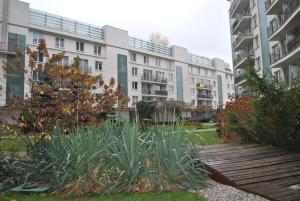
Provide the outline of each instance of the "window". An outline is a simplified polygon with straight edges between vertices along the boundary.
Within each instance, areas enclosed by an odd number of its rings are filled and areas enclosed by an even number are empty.
[[[170,93],[174,93],[174,86],[170,85],[169,87],[169,91]]]
[[[58,37],[56,37],[56,48],[64,48],[64,38]]]
[[[193,105],[195,105],[195,100],[192,100],[191,103]]]
[[[161,64],[161,59],[160,58],[156,58],[156,66],[160,66]]]
[[[97,55],[101,55],[101,46],[99,45],[94,45],[94,54]]]
[[[149,62],[149,57],[148,56],[144,56],[144,64],[148,64]]]
[[[132,82],[132,89],[134,90],[138,90],[138,82]]]
[[[41,39],[42,39],[42,35],[39,33],[34,33],[33,36],[33,43],[36,44],[40,43]]]
[[[259,70],[261,66],[261,58],[259,57],[258,56],[255,60],[255,66],[256,70]]]
[[[191,88],[191,94],[194,95],[195,95],[195,88]]]
[[[138,68],[134,67],[132,69],[132,75],[137,76],[138,72]]]
[[[227,87],[229,91],[230,89],[230,84],[227,84]]]
[[[213,96],[216,97],[216,91],[213,91]]]
[[[64,66],[68,65],[69,63],[69,57],[68,56],[64,56],[62,60],[58,62],[59,65]]]
[[[174,76],[173,73],[169,73],[168,76],[169,81],[173,81],[174,80]]]
[[[254,49],[260,48],[259,47],[259,39],[257,35],[254,39]]]
[[[255,14],[252,18],[252,27],[253,29],[257,27],[257,15]]]
[[[88,65],[88,60],[84,59],[80,59],[80,70],[84,73],[91,73],[89,68]]]
[[[34,57],[35,61],[36,62],[43,62],[43,55],[44,57],[43,53],[34,52],[36,53],[34,53],[35,55],[35,59]]]
[[[138,96],[134,96],[132,97],[133,103],[134,106],[138,101]]]
[[[131,53],[131,61],[136,62],[136,54],[135,53]]]
[[[205,70],[205,74],[207,77],[208,73],[208,70],[206,68]]]
[[[213,81],[213,86],[216,87],[216,81]]]
[[[101,71],[102,69],[102,62],[98,61],[95,61],[95,70],[97,70]]]
[[[194,84],[195,82],[195,78],[193,77],[191,77],[191,84]]]
[[[84,43],[82,42],[76,42],[76,50],[79,51],[83,52],[84,50]]]

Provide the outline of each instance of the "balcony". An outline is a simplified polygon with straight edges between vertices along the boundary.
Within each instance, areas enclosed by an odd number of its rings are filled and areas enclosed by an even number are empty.
[[[160,90],[155,90],[157,91],[151,90],[142,90],[142,95],[145,96],[152,96],[167,97],[168,95],[168,91]]]
[[[151,83],[156,84],[167,85],[168,81],[166,78],[162,78],[153,76],[144,75],[142,76],[141,77],[142,82]]]
[[[231,17],[238,11],[245,7],[248,7],[249,5],[249,0],[234,0],[232,4],[231,5],[229,12]]]
[[[198,94],[197,97],[197,99],[210,99],[208,100],[213,99],[213,96],[210,94],[206,95],[202,94]]]
[[[212,90],[213,88],[213,86],[208,84],[200,83],[198,83],[196,87],[197,87],[198,90]]]
[[[19,53],[23,53],[24,55],[25,47],[23,48],[18,47],[14,45],[10,45],[7,43],[0,42],[0,52],[1,54],[16,55]]]
[[[245,64],[246,66],[246,62],[248,58],[249,57],[253,58],[254,56],[254,52],[252,51],[249,52],[251,53],[242,53],[238,54],[236,58],[233,60],[234,68],[242,68]]]
[[[290,0],[266,0],[265,3],[265,14],[268,15],[278,15],[282,10],[282,6],[283,4],[287,4]]]
[[[250,32],[246,32],[248,33],[243,33],[238,36],[235,40],[234,42],[233,40],[233,50],[236,52],[240,50],[242,50],[246,48],[248,46],[253,43],[253,34]]]
[[[232,33],[233,35],[237,35],[239,31],[240,32],[244,31],[247,27],[248,27],[251,22],[252,16],[251,18],[250,8],[249,11],[242,13],[238,15],[237,15],[235,23],[232,26]]]
[[[85,74],[92,74],[92,67],[88,66],[80,66],[80,71]]]
[[[270,59],[271,67],[274,68],[278,66],[281,67],[285,66],[299,62],[300,54],[300,35],[298,35],[292,40],[287,43],[286,48],[282,49],[280,49],[270,55]]]
[[[245,77],[246,79],[245,74],[241,74],[239,75],[236,77],[235,77],[234,81],[235,79],[235,85],[239,84],[243,84],[241,83],[247,80],[245,80]]]
[[[268,28],[268,37],[270,41],[278,41],[282,38],[292,30],[298,27],[299,27],[300,13],[300,0],[292,0],[284,12],[279,15],[278,18],[273,20],[270,24]]]

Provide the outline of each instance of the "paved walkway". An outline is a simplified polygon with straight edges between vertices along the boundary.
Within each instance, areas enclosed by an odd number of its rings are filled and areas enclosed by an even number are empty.
[[[222,145],[213,145],[200,147],[200,152],[202,155],[202,161],[211,173],[211,177],[218,182],[232,186],[254,194],[260,195],[271,200],[280,201],[300,201],[300,153],[292,152],[277,148],[255,144],[239,145],[226,144]]]

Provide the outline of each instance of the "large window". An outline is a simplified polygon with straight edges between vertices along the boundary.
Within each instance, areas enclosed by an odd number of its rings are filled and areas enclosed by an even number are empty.
[[[68,56],[64,56],[62,60],[58,62],[59,65],[64,66],[68,65],[69,63],[69,57]]]
[[[58,37],[56,37],[56,48],[64,48],[64,38]]]
[[[168,77],[169,81],[173,81],[174,79],[174,74],[173,73],[169,73]]]
[[[144,64],[148,64],[149,62],[149,57],[148,56],[144,56]]]
[[[76,50],[82,52],[84,51],[84,43],[82,42],[78,42],[77,40],[76,45]]]
[[[161,66],[161,59],[160,58],[156,58],[156,66],[159,66],[157,67]]]

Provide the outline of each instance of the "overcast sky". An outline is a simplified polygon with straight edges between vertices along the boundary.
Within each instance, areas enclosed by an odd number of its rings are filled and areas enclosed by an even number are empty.
[[[153,32],[159,32],[169,38],[172,45],[178,45],[186,48],[191,52],[200,55],[206,56],[211,58],[216,57],[220,58],[231,64],[231,53],[228,12],[229,6],[229,2],[225,0],[79,0],[22,0],[29,3],[32,8],[37,9],[88,23],[99,26],[108,25],[114,26],[128,31],[130,35],[145,39],[149,39],[149,35]]]

